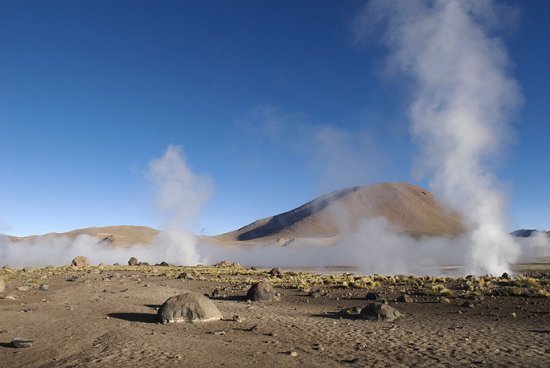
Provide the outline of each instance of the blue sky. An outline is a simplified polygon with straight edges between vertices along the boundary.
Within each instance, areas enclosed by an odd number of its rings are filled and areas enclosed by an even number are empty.
[[[415,178],[412,168],[418,150],[411,141],[406,111],[410,97],[406,83],[384,74],[383,51],[378,46],[353,42],[352,23],[365,2],[359,1],[0,1],[0,191],[0,227],[5,233],[21,235],[74,229],[80,227],[125,224],[159,226],[160,219],[151,208],[152,192],[146,173],[150,160],[160,157],[169,144],[181,145],[194,172],[211,177],[216,190],[194,231],[210,234],[231,230],[265,216],[291,209],[325,192],[348,186],[384,181],[405,181],[425,186],[428,181]],[[520,11],[515,23],[507,26],[504,38],[514,66],[513,72],[522,89],[524,104],[513,119],[513,143],[505,152],[496,169],[509,194],[510,228],[550,228],[549,118],[550,114],[550,2],[532,1],[507,1]]]

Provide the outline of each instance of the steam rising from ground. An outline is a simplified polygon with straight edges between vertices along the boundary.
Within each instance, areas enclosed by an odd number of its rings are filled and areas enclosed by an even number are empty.
[[[170,145],[162,157],[151,162],[148,174],[153,184],[155,192],[154,208],[162,214],[164,219],[161,231],[155,238],[152,245],[134,245],[128,248],[114,247],[91,236],[81,235],[74,239],[50,235],[21,241],[13,242],[7,237],[0,237],[0,262],[14,266],[39,266],[68,264],[75,256],[82,255],[88,257],[92,264],[105,263],[115,263],[126,264],[129,258],[133,256],[150,263],[158,263],[165,261],[181,265],[193,265],[201,262],[197,247],[197,238],[188,230],[197,219],[204,204],[211,195],[213,187],[209,179],[193,173],[186,162],[183,151],[179,147]]]
[[[186,161],[182,150],[178,147],[170,145],[161,159],[153,160],[150,167],[150,173],[156,193],[155,207],[165,215],[165,221],[160,233],[153,242],[154,249],[164,249],[165,256],[172,262],[184,265],[193,265],[201,262],[197,249],[197,239],[188,229],[197,220],[201,210],[210,197],[213,191],[213,186],[208,177],[199,176],[192,172]]]
[[[509,60],[501,40],[494,35],[498,10],[492,1],[469,0],[459,1],[402,0],[393,2],[372,0],[365,8],[356,26],[358,38],[382,28],[381,39],[389,51],[388,65],[393,70],[400,72],[412,81],[413,99],[410,109],[411,130],[423,151],[420,167],[432,176],[430,186],[438,196],[465,215],[469,245],[467,260],[472,272],[497,274],[509,270],[509,264],[517,260],[519,248],[508,234],[504,212],[505,202],[502,194],[498,189],[491,162],[502,149],[509,131],[510,114],[520,101],[517,84],[509,75]]]

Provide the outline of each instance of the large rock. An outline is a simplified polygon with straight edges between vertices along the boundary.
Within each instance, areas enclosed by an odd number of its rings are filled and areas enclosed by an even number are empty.
[[[128,261],[128,265],[130,266],[134,266],[138,265],[138,261],[137,258],[133,257],[131,257]]]
[[[269,271],[269,275],[275,277],[282,277],[284,273],[282,269],[280,268],[274,268]]]
[[[4,282],[3,278],[0,277],[0,292],[4,292],[6,288],[5,281]]]
[[[87,257],[83,256],[76,256],[72,261],[71,265],[77,267],[86,267],[90,265],[89,259]]]
[[[222,317],[221,313],[216,306],[213,301],[203,295],[192,292],[186,292],[183,294],[171,297],[165,301],[158,311],[158,315],[162,323],[187,322],[202,322],[220,320]]]
[[[276,292],[273,286],[267,282],[263,281],[253,285],[248,291],[246,298],[253,301],[269,301],[274,299],[276,295]]]
[[[401,313],[396,309],[386,304],[373,303],[368,305],[362,309],[360,314],[360,318],[369,320],[388,321],[392,321],[400,317],[401,317]]]

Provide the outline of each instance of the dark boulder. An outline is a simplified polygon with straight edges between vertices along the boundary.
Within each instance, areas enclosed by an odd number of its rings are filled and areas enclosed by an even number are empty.
[[[273,286],[267,282],[263,281],[253,285],[248,291],[246,298],[253,301],[268,301],[273,300],[276,296],[276,292]]]

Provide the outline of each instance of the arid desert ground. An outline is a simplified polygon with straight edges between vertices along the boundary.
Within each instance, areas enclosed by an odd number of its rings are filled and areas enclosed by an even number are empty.
[[[177,267],[173,266],[151,266],[51,267],[39,269],[2,269],[0,275],[5,281],[6,289],[0,293],[0,366],[5,367],[355,367],[461,367],[468,366],[547,367],[550,361],[550,264],[516,265],[516,274],[509,277],[463,277],[365,276],[347,273],[319,274],[285,270],[280,274],[271,275],[268,271],[228,264],[216,266]],[[168,298],[184,290],[207,294],[223,314],[223,320],[210,322],[160,324],[156,309]],[[354,312],[372,303],[386,303],[399,311],[403,316],[391,322],[360,319]],[[264,279],[276,287],[277,300],[252,302],[245,297],[250,285]],[[32,347],[14,348],[11,341],[17,337],[32,339]]]

